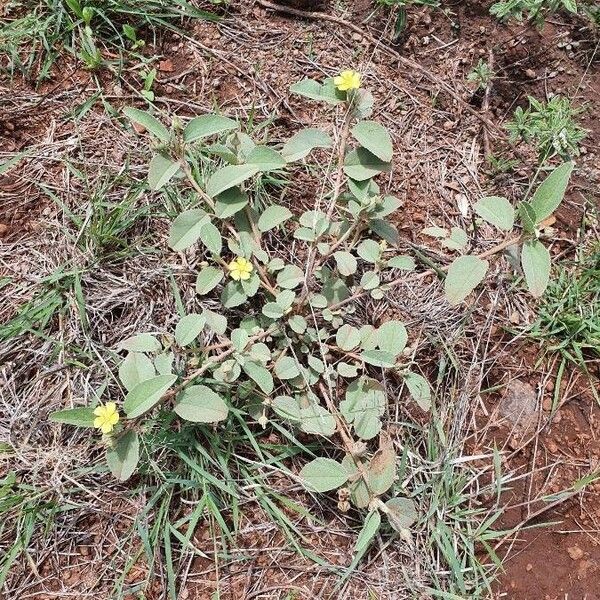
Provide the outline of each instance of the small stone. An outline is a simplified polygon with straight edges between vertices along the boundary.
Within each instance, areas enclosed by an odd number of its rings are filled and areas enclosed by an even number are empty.
[[[528,572],[532,570],[533,569],[533,565],[530,563],[528,563],[526,567],[526,571],[528,571]]]
[[[527,69],[525,72],[525,74],[528,78],[533,79],[535,79],[537,75],[535,71],[532,69]]]
[[[503,417],[516,424],[526,425],[530,418],[535,414],[537,405],[537,399],[535,391],[531,385],[518,379],[513,379],[507,386],[506,391],[498,406],[499,414]]]
[[[356,32],[352,34],[352,38],[353,40],[358,42],[362,41],[363,37],[360,33]]]
[[[171,60],[170,59],[166,59],[159,62],[159,71],[164,72],[173,72],[174,70],[174,66]]]
[[[548,412],[551,410],[552,406],[552,399],[549,397],[545,397],[542,404],[542,407],[544,411]]]
[[[573,560],[577,560],[581,559],[584,555],[584,554],[583,550],[578,546],[577,545],[567,548],[567,552],[571,558]]]
[[[454,127],[454,123],[451,121],[447,121],[443,123],[443,128],[445,131],[449,131],[453,129]]]
[[[3,236],[7,234],[9,229],[7,225],[2,223],[0,223],[0,236]]]

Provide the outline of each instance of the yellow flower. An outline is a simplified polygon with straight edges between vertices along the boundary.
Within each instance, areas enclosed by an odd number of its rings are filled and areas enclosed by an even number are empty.
[[[228,269],[231,277],[236,281],[249,279],[253,270],[253,266],[250,261],[243,257],[239,257],[234,260],[228,265]]]
[[[100,405],[94,409],[94,414],[96,417],[94,420],[94,427],[100,429],[104,435],[110,433],[118,422],[120,417],[115,402],[109,402],[104,405]]]
[[[340,75],[334,78],[334,84],[338,90],[342,91],[346,91],[360,88],[361,82],[361,77],[359,73],[355,71],[351,70],[345,70],[340,73]]]

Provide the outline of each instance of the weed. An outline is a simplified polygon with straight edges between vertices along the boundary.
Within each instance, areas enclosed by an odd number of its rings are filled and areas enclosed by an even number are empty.
[[[579,145],[588,132],[577,124],[576,117],[583,112],[583,108],[574,108],[567,97],[555,96],[545,103],[530,96],[528,108],[517,107],[512,120],[506,126],[510,134],[511,141],[515,142],[519,139],[534,143],[537,150],[540,161],[543,162],[556,155],[564,159],[579,155]]]
[[[102,46],[106,45],[120,53],[129,46],[130,51],[140,48],[144,42],[139,38],[140,32],[147,30],[154,31],[161,29],[176,30],[178,22],[185,18],[217,19],[213,13],[199,10],[185,0],[176,0],[167,3],[160,0],[93,0],[88,3],[81,3],[77,0],[9,0],[4,24],[0,25],[0,54],[8,57],[5,69],[13,75],[20,73],[27,76],[35,74],[38,81],[49,78],[52,66],[63,48],[77,56],[88,69],[97,69],[103,63]]]
[[[374,0],[378,8],[384,7],[392,9],[396,11],[394,30],[394,39],[399,38],[405,30],[407,13],[406,12],[408,6],[420,6],[439,7],[440,5],[439,0]]]
[[[478,90],[480,89],[485,90],[495,75],[487,62],[482,59],[480,59],[477,64],[467,76],[468,81],[476,84]]]
[[[563,263],[559,266],[555,277],[549,286],[543,301],[539,307],[537,319],[528,332],[529,336],[536,340],[548,342],[548,352],[557,352],[570,363],[584,369],[590,361],[598,361],[600,357],[600,245],[596,243],[594,247],[580,250],[575,261]]]
[[[494,3],[489,10],[491,14],[501,20],[505,20],[511,18],[521,21],[525,19],[529,20],[539,25],[543,24],[546,16],[555,12],[560,9],[565,9],[573,13],[577,13],[577,4],[576,0],[508,0]]]

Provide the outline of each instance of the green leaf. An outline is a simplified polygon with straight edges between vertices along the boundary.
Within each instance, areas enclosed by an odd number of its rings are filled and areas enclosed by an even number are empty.
[[[156,373],[154,365],[150,359],[145,354],[138,352],[129,352],[125,358],[121,363],[119,367],[119,378],[128,391],[132,389],[138,384],[155,376]]]
[[[391,440],[386,434],[382,434],[381,438],[380,447],[369,463],[367,472],[368,476],[368,487],[374,495],[380,495],[386,492],[393,484],[396,473],[396,457]]]
[[[53,412],[49,415],[50,420],[54,422],[80,427],[93,427],[95,417],[94,412],[94,407],[77,407],[77,408],[61,410]]]
[[[418,518],[418,514],[414,503],[411,499],[405,498],[392,498],[385,503],[388,510],[387,515],[390,524],[396,531],[401,532],[408,529]]]
[[[360,341],[360,331],[353,326],[346,324],[339,328],[336,334],[336,345],[341,349],[345,351],[351,351],[359,345]]]
[[[381,516],[378,510],[372,510],[367,516],[363,526],[357,538],[354,549],[354,553],[359,557],[363,555],[368,549],[373,539],[376,535],[381,525]]]
[[[468,241],[468,237],[466,232],[462,229],[457,227],[452,227],[451,230],[450,236],[441,243],[444,247],[459,251],[463,249],[467,245]]]
[[[148,183],[151,190],[158,191],[171,180],[174,175],[179,171],[180,165],[178,162],[166,157],[160,153],[156,153],[153,157],[150,162],[148,170]]]
[[[416,267],[415,261],[412,257],[405,255],[399,255],[389,259],[387,262],[387,266],[390,268],[396,268],[402,270],[413,271]]]
[[[374,366],[384,368],[390,368],[395,367],[396,359],[393,353],[382,350],[369,350],[361,352],[361,357],[363,361]]]
[[[160,375],[167,375],[172,374],[172,370],[174,358],[174,354],[171,352],[159,354],[154,360],[154,365],[156,369]]]
[[[535,212],[533,208],[529,202],[523,201],[518,204],[518,212],[523,228],[526,233],[533,233],[535,230],[535,226],[537,221],[537,217]]]
[[[377,339],[379,348],[384,351],[388,352],[394,356],[401,354],[405,347],[408,339],[408,334],[406,328],[402,322],[394,320],[390,320],[381,325],[377,331]]]
[[[199,273],[196,282],[196,292],[201,295],[205,295],[212,291],[221,281],[224,275],[222,270],[213,266],[209,266],[202,269]]]
[[[451,305],[457,305],[471,293],[484,278],[489,266],[489,262],[474,256],[467,255],[456,258],[450,266],[445,282],[445,293],[448,300]]]
[[[212,254],[219,256],[222,249],[222,238],[218,228],[210,222],[208,222],[201,227],[200,232],[200,240]]]
[[[326,492],[340,487],[345,484],[348,479],[348,474],[345,468],[335,460],[327,458],[317,458],[306,464],[301,470],[299,475],[308,489],[318,492]]]
[[[264,212],[260,216],[258,222],[258,229],[263,233],[272,229],[280,225],[293,216],[292,215],[291,211],[286,207],[274,204],[266,208]]]
[[[265,304],[262,309],[262,313],[267,317],[275,320],[280,319],[284,314],[284,310],[278,303],[274,302],[270,302]]]
[[[360,287],[366,290],[373,290],[380,285],[380,278],[375,271],[365,271],[361,277],[360,283]]]
[[[170,234],[168,243],[171,248],[176,251],[181,251],[186,249],[195,243],[200,237],[203,227],[211,220],[206,212],[201,209],[192,209],[180,213],[173,222],[170,229]]]
[[[271,394],[274,388],[274,382],[271,373],[264,367],[252,362],[246,362],[242,367],[245,373],[254,381],[255,381],[262,391],[266,394]]]
[[[230,337],[233,346],[238,353],[242,353],[245,349],[248,343],[249,337],[249,333],[245,329],[237,328],[231,332]]]
[[[305,318],[300,315],[292,315],[289,319],[288,323],[290,327],[294,332],[298,334],[302,334],[306,331],[307,327],[307,322]]]
[[[232,187],[215,197],[215,216],[221,219],[227,219],[245,208],[249,201],[248,196],[237,187]]]
[[[431,389],[428,381],[424,377],[417,373],[409,372],[403,377],[411,396],[422,410],[427,411],[431,410]]]
[[[208,182],[206,191],[208,195],[214,198],[223,192],[233,187],[237,186],[251,177],[257,174],[260,170],[259,166],[254,164],[243,164],[241,165],[230,165],[222,168],[215,172],[210,178]]]
[[[283,270],[280,271],[277,276],[277,284],[281,287],[287,289],[292,289],[304,281],[304,272],[300,268],[295,265],[286,265]]]
[[[338,91],[332,84],[332,80],[327,80],[322,84],[314,80],[306,79],[289,86],[290,91],[308,98],[319,101],[323,101],[333,105],[341,103],[345,101],[346,97],[345,93]]]
[[[287,162],[291,162],[300,160],[308,155],[314,148],[326,148],[332,146],[332,139],[324,132],[315,128],[307,128],[298,132],[287,141],[284,145],[281,152]]]
[[[280,169],[286,165],[286,161],[280,153],[270,147],[264,146],[257,146],[247,155],[247,163],[256,166],[260,172],[268,172],[274,170]]]
[[[372,219],[369,223],[370,229],[390,244],[396,246],[399,241],[399,234],[395,226],[383,219]]]
[[[116,440],[114,447],[107,451],[106,456],[107,464],[113,476],[122,481],[128,480],[134,472],[139,460],[139,439],[136,431],[128,430]]]
[[[160,375],[141,382],[128,392],[125,398],[123,408],[126,415],[130,418],[136,418],[148,411],[156,405],[169,388],[177,379],[176,375]]]
[[[351,151],[346,155],[344,166],[344,171],[347,176],[357,181],[362,181],[369,179],[382,172],[391,172],[391,164],[380,159],[366,149],[361,147]]]
[[[170,139],[170,134],[167,128],[153,116],[147,112],[131,107],[127,107],[123,109],[123,113],[131,120],[140,125],[150,133],[156,136],[161,142],[168,143]]]
[[[180,417],[188,421],[198,423],[215,423],[223,420],[227,417],[229,409],[222,397],[205,385],[194,385],[188,387],[178,394],[173,411]]]
[[[292,379],[300,375],[300,371],[297,364],[295,358],[287,356],[282,356],[275,362],[274,367],[274,372],[277,377],[281,380],[287,380]]]
[[[184,347],[192,343],[202,331],[206,323],[206,317],[204,314],[192,313],[181,318],[177,324],[175,331],[175,340],[179,346]]]
[[[322,435],[327,437],[333,435],[336,429],[336,421],[332,414],[323,407],[315,403],[311,403],[307,408],[301,408],[301,422],[300,427],[302,431],[309,434]]]
[[[364,120],[357,123],[351,131],[355,139],[365,148],[371,153],[382,161],[389,162],[392,160],[393,152],[393,147],[391,138],[387,130],[381,125],[374,121],[368,121]]]
[[[273,399],[272,406],[274,410],[280,417],[293,422],[298,422],[301,418],[301,410],[297,400],[289,396],[278,396]]]
[[[549,251],[542,243],[537,240],[524,242],[521,253],[521,262],[527,286],[531,294],[536,298],[541,297],[546,289],[549,281],[551,266],[551,257]]]
[[[358,255],[364,260],[371,263],[376,263],[380,259],[381,253],[381,245],[374,240],[369,239],[365,239],[360,243],[356,249]]]
[[[219,335],[223,335],[227,328],[227,319],[225,316],[207,309],[202,312],[206,317],[206,322],[208,327],[215,333]]]
[[[574,162],[566,162],[559,166],[551,173],[547,177],[536,190],[531,199],[530,203],[536,215],[536,224],[540,223],[553,213],[560,204],[564,196],[574,166]]]
[[[503,197],[493,196],[481,198],[474,206],[474,211],[481,217],[489,223],[504,231],[509,231],[513,228],[515,216],[515,210],[509,200]]]
[[[120,342],[117,346],[117,350],[125,349],[134,352],[154,352],[163,349],[160,343],[153,335],[146,333],[141,333],[128,338]]]
[[[236,129],[239,123],[229,118],[214,114],[206,114],[192,119],[187,125],[184,130],[184,140],[187,142],[193,142],[199,139],[205,138],[216,134]]]
[[[239,306],[245,302],[248,298],[241,285],[241,283],[233,281],[229,281],[221,293],[221,302],[225,308],[233,308]]]
[[[357,261],[355,257],[348,252],[344,251],[338,251],[333,254],[335,259],[339,273],[344,276],[349,276],[355,273],[357,269]]]

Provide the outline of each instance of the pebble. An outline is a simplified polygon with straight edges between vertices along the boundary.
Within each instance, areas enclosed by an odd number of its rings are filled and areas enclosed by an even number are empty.
[[[582,558],[584,554],[583,550],[580,547],[576,545],[571,547],[567,548],[567,552],[573,561],[574,560],[578,560]]]
[[[536,72],[532,69],[528,69],[525,71],[525,75],[529,78],[534,80],[537,76]]]

